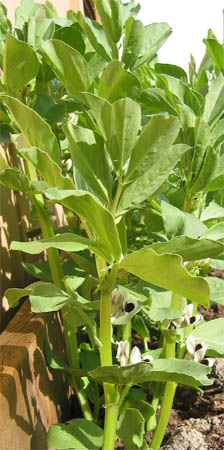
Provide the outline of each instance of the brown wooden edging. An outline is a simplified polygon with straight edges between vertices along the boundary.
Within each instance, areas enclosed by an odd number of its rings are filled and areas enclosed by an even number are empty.
[[[63,357],[63,349],[61,329],[56,313],[36,314],[29,313],[30,307],[27,299],[2,334],[0,340],[0,450],[27,450],[34,449],[43,450],[47,449],[46,437],[48,428],[54,423],[68,419],[70,415],[69,391],[68,382],[65,376],[60,370],[50,371],[46,365],[44,357],[44,338],[48,335],[57,355]]]

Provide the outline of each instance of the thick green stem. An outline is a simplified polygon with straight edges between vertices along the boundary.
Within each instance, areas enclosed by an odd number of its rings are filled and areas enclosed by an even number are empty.
[[[163,439],[168,422],[170,413],[172,406],[176,388],[176,383],[168,381],[166,382],[162,401],[160,413],[157,426],[150,446],[151,450],[159,450]],[[166,333],[165,339],[164,350],[164,357],[167,358],[171,357],[175,357],[175,350],[176,340],[174,332],[171,331]]]
[[[156,427],[156,412],[159,404],[161,392],[161,383],[157,383],[155,389],[152,400],[151,405],[153,408],[155,412],[149,419],[147,423],[147,432],[149,432],[153,431]]]
[[[116,432],[117,422],[119,410],[119,406],[116,404],[110,404],[106,406],[105,420],[104,425],[104,438],[102,450],[114,450],[114,445],[116,438]]]
[[[132,341],[132,329],[131,320],[129,320],[126,324],[122,326],[122,339],[123,341],[127,340],[129,343],[130,349],[131,351]]]
[[[158,422],[150,447],[153,450],[159,450],[162,442],[169,419],[169,417],[172,406],[177,384],[174,382],[170,381],[166,382],[162,402]],[[164,336],[163,353],[163,358],[171,358],[175,357],[176,347],[176,336],[175,331],[166,331]],[[182,298],[179,294],[173,293],[171,303],[171,307],[178,310],[181,308]]]
[[[112,365],[111,328],[111,297],[112,287],[103,287],[102,285],[100,308],[100,328],[99,337],[102,344],[100,350],[101,366],[108,366]],[[117,418],[118,418],[119,407],[116,400],[116,392],[114,384],[104,383],[103,385],[104,389],[105,405],[106,410],[105,415],[104,431],[103,450],[114,450],[114,444],[116,437]],[[100,257],[96,257],[96,261],[99,279],[102,284],[106,276],[108,275],[105,261],[103,261]]]

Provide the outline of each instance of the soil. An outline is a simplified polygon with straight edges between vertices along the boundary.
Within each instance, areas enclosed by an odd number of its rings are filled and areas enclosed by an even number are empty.
[[[173,406],[166,434],[164,438],[161,450],[224,450],[224,358],[217,358],[212,370],[212,376],[215,380],[212,386],[205,387],[201,393],[185,386],[179,386],[177,389]],[[211,320],[215,318],[224,317],[224,307],[213,303],[212,302],[207,310],[201,306],[198,308],[206,321]],[[214,270],[210,272],[209,276],[215,276],[224,279],[224,270]],[[116,448],[120,450],[125,450],[121,443],[117,443]],[[146,439],[150,445],[151,436],[146,434]]]

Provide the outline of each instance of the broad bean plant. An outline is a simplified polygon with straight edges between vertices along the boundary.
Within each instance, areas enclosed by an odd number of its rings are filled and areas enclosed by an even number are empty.
[[[192,55],[189,66],[189,75],[179,66],[158,63],[157,53],[172,31],[167,23],[153,23],[146,26],[136,18],[140,7],[134,0],[124,3],[119,0],[94,0],[101,24],[70,10],[65,18],[58,17],[55,9],[48,0],[42,5],[31,0],[23,0],[15,12],[15,26],[8,20],[6,7],[0,3],[0,60],[3,76],[1,80],[0,135],[4,148],[15,149],[17,165],[11,167],[6,156],[1,156],[0,183],[28,197],[32,206],[32,216],[39,221],[39,228],[30,231],[26,242],[11,241],[11,250],[40,255],[40,261],[22,265],[32,276],[39,279],[23,289],[7,289],[6,294],[10,307],[15,307],[21,298],[28,295],[33,313],[58,311],[63,321],[67,359],[63,361],[52,350],[51,343],[46,340],[46,359],[52,370],[64,370],[81,406],[77,416],[65,423],[51,426],[48,433],[49,448],[66,449],[112,450],[118,438],[128,450],[158,450],[163,440],[177,384],[186,385],[199,390],[213,382],[210,373],[215,356],[224,356],[224,318],[205,322],[199,312],[198,305],[207,308],[210,301],[224,305],[223,280],[208,277],[209,268],[224,268],[224,50],[210,29],[205,40],[205,56],[198,71]],[[52,225],[52,204],[62,204],[67,226],[55,230]],[[46,250],[47,262],[42,258]],[[151,442],[146,436],[151,431]],[[36,233],[37,239],[29,238]]]

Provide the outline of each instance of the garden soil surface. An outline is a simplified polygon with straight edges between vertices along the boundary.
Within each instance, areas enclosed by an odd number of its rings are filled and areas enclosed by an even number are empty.
[[[212,386],[205,387],[201,393],[185,386],[178,386],[165,437],[163,443],[162,450],[224,450],[224,359],[218,358],[215,362],[212,372],[212,377],[214,378],[214,382]],[[224,317],[224,306],[211,303],[209,309],[205,309],[201,306],[198,308],[206,321],[216,318]],[[224,279],[224,270],[211,270],[210,275]],[[132,450],[130,449],[125,449],[124,446],[117,442],[115,448],[121,450]],[[151,435],[146,435],[146,439],[150,445]]]

